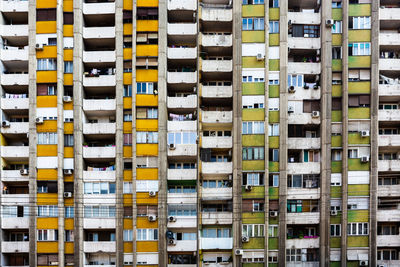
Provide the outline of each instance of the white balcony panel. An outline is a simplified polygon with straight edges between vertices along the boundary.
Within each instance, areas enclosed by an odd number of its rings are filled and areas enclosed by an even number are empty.
[[[197,10],[197,1],[195,0],[168,0],[167,5],[168,10],[189,10],[193,11]]]
[[[109,253],[116,252],[116,242],[114,241],[102,241],[92,242],[84,241],[84,252],[87,253],[97,253],[95,252]]]
[[[12,12],[28,12],[28,5],[29,1],[5,1],[5,0],[0,2],[0,11],[9,13]]]
[[[115,27],[84,27],[83,30],[83,38],[86,39],[94,39],[111,38],[115,38]]]
[[[87,15],[102,14],[114,14],[115,12],[115,2],[106,2],[102,3],[101,2],[97,3],[83,3],[83,14]]]
[[[86,181],[111,181],[109,182],[115,181],[116,177],[116,171],[83,171],[83,180]]]
[[[1,155],[3,158],[14,159],[27,159],[29,156],[29,147],[27,146],[1,146]]]
[[[2,205],[21,205],[28,206],[29,204],[29,194],[2,194],[1,197],[1,201]]]
[[[304,62],[289,62],[288,65],[288,73],[291,74],[320,74],[321,72],[321,65],[320,63]]]
[[[167,251],[170,252],[174,252],[193,251],[197,251],[197,240],[178,240],[177,242],[176,240],[176,245],[168,245],[167,247]]]
[[[88,63],[114,62],[116,61],[116,55],[115,51],[84,51],[83,54],[83,62]]]
[[[382,20],[400,20],[400,8],[383,8],[379,9],[379,19]]]
[[[176,216],[176,221],[174,222],[169,222],[168,220],[167,227],[168,228],[180,228],[178,229],[185,228],[196,228],[197,226],[197,217],[195,216]]]
[[[321,15],[320,13],[302,12],[288,12],[288,20],[291,21],[292,24],[305,24],[309,25],[310,24],[317,25],[321,24]]]
[[[114,75],[101,75],[97,77],[83,77],[83,85],[86,87],[111,87],[116,86],[116,76]]]
[[[296,37],[289,37],[288,40],[288,47],[292,49],[320,49],[321,47],[321,42],[320,38],[316,38]]]
[[[19,86],[28,86],[29,80],[29,75],[27,74],[2,74],[1,77],[1,85],[6,86],[18,85]]]
[[[320,267],[320,266],[319,262],[298,262],[294,263],[288,262],[286,265],[286,267]]]
[[[400,160],[379,160],[378,163],[378,171],[400,171]]]
[[[9,127],[2,127],[1,129],[1,133],[6,134],[21,134],[28,133],[29,129],[29,123],[27,122],[11,122]]]
[[[232,137],[202,137],[201,142],[202,149],[203,148],[232,148]]]
[[[319,100],[321,97],[321,91],[319,86],[317,89],[312,88],[314,87],[309,87],[308,89],[304,89],[304,87],[295,87],[295,92],[293,93],[289,93],[288,96],[288,100],[290,101],[301,100],[308,99],[306,100],[313,99]]]
[[[168,58],[171,59],[196,59],[197,57],[197,47],[192,48],[190,47],[177,47],[175,48],[168,48]]]
[[[168,23],[168,35],[196,35],[197,33],[197,23]]]
[[[202,174],[208,175],[207,174],[213,175],[218,174],[228,175],[232,173],[232,162],[202,162],[201,165],[202,166],[201,168]]]
[[[167,123],[167,127],[168,131],[174,131],[172,132],[179,131],[197,131],[197,121],[168,121]]]
[[[1,173],[1,180],[4,182],[19,181],[17,182],[24,181],[29,181],[29,175],[21,175],[20,170],[2,170]]]
[[[288,140],[288,149],[319,149],[320,147],[320,138],[307,138],[289,137]]]
[[[167,199],[167,203],[170,204],[196,204],[197,202],[197,193],[168,193]]]
[[[1,227],[4,229],[28,229],[29,227],[29,217],[16,217],[12,218],[2,218],[1,221]]]
[[[204,98],[231,98],[233,94],[233,90],[232,86],[202,86],[201,89],[201,96]]]
[[[84,267],[114,267],[117,265],[104,264],[100,264],[102,265],[84,265]]]
[[[168,180],[196,180],[197,174],[197,169],[169,169],[168,168],[167,173]]]
[[[29,99],[27,98],[2,98],[1,101],[1,108],[4,110],[27,109],[29,109]]]
[[[98,99],[94,100],[90,99],[84,99],[83,102],[83,110],[86,111],[97,111],[101,112],[102,111],[115,111],[116,107],[116,103],[115,99]]]
[[[197,265],[195,264],[168,264],[167,267],[197,267]]]
[[[227,22],[232,21],[232,9],[225,9],[211,8],[207,8],[203,7],[201,10],[201,20],[205,21],[218,22]]]
[[[400,236],[398,235],[377,235],[377,246],[380,247],[396,247],[400,246]]]
[[[190,156],[192,157],[197,155],[197,145],[195,144],[179,144],[174,146],[174,149],[168,148],[168,156]]]
[[[378,138],[378,142],[379,146],[400,146],[400,135],[379,135]]]
[[[400,260],[377,260],[377,265],[379,266],[381,265],[385,267],[396,267],[400,266]]]
[[[384,46],[391,45],[400,45],[400,34],[396,33],[388,32],[390,33],[382,32],[380,33],[379,34],[379,44],[382,45],[386,45]],[[399,11],[400,13],[400,8]]]
[[[11,242],[3,241],[1,244],[1,252],[4,253],[28,253],[29,251],[29,242]]]
[[[378,197],[396,197],[400,196],[400,185],[379,185],[378,188]]]
[[[381,121],[400,121],[400,109],[396,110],[379,110],[378,113],[378,119]]]
[[[0,53],[2,62],[3,61],[28,61],[28,49],[26,46],[25,49],[12,49],[12,47],[8,47],[8,49],[2,49]]]
[[[202,60],[201,63],[201,70],[204,72],[232,72],[232,60]]]
[[[98,194],[84,194],[83,197],[83,204],[86,205],[116,205],[116,194],[104,194],[99,196]],[[103,181],[102,178],[101,181]]]
[[[319,224],[320,218],[319,220],[320,214],[319,212],[301,212],[299,213],[287,213],[287,224]]]
[[[293,247],[298,248],[318,248],[319,246],[319,238],[306,238],[300,239],[297,238],[293,239],[287,239],[286,242],[286,247],[289,248]]]
[[[205,123],[232,123],[232,111],[201,111],[202,118],[202,122]]]
[[[378,89],[379,96],[395,96],[400,95],[400,83],[395,83],[397,84],[379,84],[379,91]],[[400,34],[399,35],[400,37]]]
[[[83,157],[86,158],[115,158],[115,147],[83,147]]]
[[[116,130],[116,123],[84,123],[83,126],[83,134],[115,134]]]
[[[192,84],[197,83],[197,71],[193,71],[195,72],[168,72],[167,75],[167,82],[170,83],[174,84],[181,83],[185,83]]]
[[[312,114],[310,113],[289,113],[288,119],[288,123],[291,124],[320,124],[320,117],[312,117]]]
[[[395,71],[399,71],[400,69],[400,59],[390,58],[380,58],[379,61],[379,70]]]
[[[378,209],[377,214],[377,220],[380,222],[396,222],[400,221],[400,209]]]
[[[288,188],[288,194],[287,199],[319,199],[320,197],[320,189],[318,188]]]
[[[201,42],[202,46],[209,47],[217,46],[224,47],[231,47],[232,45],[232,34],[226,34],[228,35],[222,34],[217,34],[209,35],[201,34]]]
[[[288,166],[288,174],[296,174],[300,173],[315,174],[319,174],[320,172],[320,162],[306,162],[290,163],[289,161]]]
[[[232,249],[233,247],[233,238],[201,238],[200,241],[200,249]]]
[[[28,35],[28,25],[2,25],[1,29],[0,27],[0,32],[3,37],[27,37]]]
[[[202,186],[201,197],[204,200],[227,200],[232,199],[232,187],[222,188],[203,188]]]
[[[197,107],[197,95],[190,95],[186,97],[167,97],[167,107],[170,108],[188,108],[193,109]]]
[[[223,262],[219,263],[203,263],[202,267],[203,266],[206,267],[233,267],[232,263],[228,262]]]
[[[86,229],[101,229],[99,228],[106,229],[115,228],[116,226],[116,219],[114,218],[84,218],[83,221],[83,227]]]
[[[233,217],[232,212],[202,212],[201,217],[203,226],[207,224],[210,225],[221,225],[232,224],[232,219]]]

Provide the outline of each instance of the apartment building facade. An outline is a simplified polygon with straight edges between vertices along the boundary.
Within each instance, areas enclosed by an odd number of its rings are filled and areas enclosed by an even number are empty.
[[[0,4],[1,131],[0,266],[166,266],[170,267],[349,266],[400,266],[400,247],[400,136],[399,80],[400,66],[400,5],[392,0],[304,0],[184,0],[2,0]]]

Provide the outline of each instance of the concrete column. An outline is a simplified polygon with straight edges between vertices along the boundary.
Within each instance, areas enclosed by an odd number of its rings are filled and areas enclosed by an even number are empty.
[[[29,212],[30,216],[29,221],[29,267],[35,267],[37,259],[36,252],[36,205],[37,183],[37,172],[36,168],[37,158],[37,142],[36,121],[35,123],[36,115],[37,90],[36,77],[36,23],[36,0],[29,1],[28,17],[29,31],[28,35],[29,55],[28,69],[29,75],[29,149]]]
[[[198,92],[200,92],[200,88],[201,84],[200,80],[201,56],[200,46],[201,42],[200,21],[199,15],[201,6],[199,1],[197,1],[196,19],[197,27],[197,41],[196,45],[197,49],[196,68],[197,72],[197,85],[196,83],[197,88],[197,113],[198,115],[196,123],[197,123],[197,135],[200,139],[202,128],[202,124],[200,116],[201,116],[201,107],[200,109],[201,101],[201,96]],[[196,179],[197,203],[197,224],[196,228],[197,240],[197,250],[200,251],[200,244],[202,225],[202,215],[201,210],[202,200],[201,202],[202,196],[202,189],[201,182],[202,178],[201,173],[201,165],[202,163],[200,158],[201,148],[201,144],[202,143],[198,142],[197,149],[197,160],[196,164],[197,170],[196,175],[197,175]],[[202,266],[201,264],[200,255],[198,254],[196,259],[197,261],[197,266]]]

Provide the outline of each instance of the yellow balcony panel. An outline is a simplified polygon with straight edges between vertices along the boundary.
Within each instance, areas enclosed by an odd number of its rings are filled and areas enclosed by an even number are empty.
[[[124,73],[123,74],[123,81],[124,85],[132,84],[132,73],[128,72]]]
[[[332,71],[341,71],[342,69],[342,60],[340,59],[333,59],[332,62]]]
[[[73,49],[64,49],[64,61],[73,61]]]
[[[123,157],[127,158],[131,158],[132,156],[132,146],[124,146],[123,149]]]
[[[242,109],[242,120],[245,121],[264,121],[265,117],[265,109],[263,108],[259,108],[255,109]]]
[[[133,221],[132,219],[128,219],[124,218],[123,221],[123,225],[124,229],[132,229],[133,227]]]
[[[275,33],[273,34],[269,34],[269,46],[279,46],[280,42],[280,37],[279,33]]]
[[[123,108],[126,109],[132,109],[132,97],[124,97],[123,100]]]
[[[258,134],[256,135],[242,135],[242,146],[246,147],[247,146],[264,146],[265,144],[265,136],[262,134]]]
[[[73,134],[74,130],[73,129],[73,123],[71,122],[66,122],[68,123],[64,123],[64,134]]]
[[[262,4],[260,5],[242,5],[242,17],[263,17],[265,16],[265,12],[264,5]]]
[[[242,31],[242,42],[245,43],[264,43],[265,41],[265,32],[263,31]]]
[[[269,161],[268,164],[268,168],[270,172],[278,172],[279,170],[279,162],[275,162]]]
[[[279,20],[280,16],[279,11],[280,13],[279,8],[269,8],[269,18],[270,22],[272,20]]]
[[[280,119],[279,111],[269,111],[269,123],[279,123]]]
[[[371,30],[349,30],[349,42],[370,42],[371,40]]]
[[[370,117],[370,108],[366,107],[361,107],[357,108],[350,108],[348,109],[349,115],[348,114],[349,119],[369,119]]]
[[[371,56],[349,56],[348,59],[349,64],[349,68],[370,68],[371,64]]]
[[[349,16],[371,16],[371,4],[350,4],[349,6],[349,10],[348,12]]]
[[[58,229],[58,218],[56,217],[52,218],[37,218],[37,229]]]
[[[64,158],[73,158],[74,156],[73,147],[64,147]]]
[[[133,31],[133,30],[132,26],[133,27],[132,23],[125,23],[123,26],[123,34],[126,35],[132,35]]]
[[[136,130],[139,131],[158,131],[158,120],[156,119],[137,119],[136,122]]]
[[[57,46],[51,45],[53,46],[45,46],[44,45],[43,50],[39,51],[36,52],[36,58],[40,59],[47,58],[56,58],[57,56]]]
[[[48,242],[42,241],[38,241],[37,244],[37,253],[58,253],[58,241],[46,241]],[[44,229],[49,229],[47,228],[46,228]]]
[[[37,127],[37,132],[56,132],[57,130],[57,121],[55,120],[46,120],[42,123],[44,124],[39,124],[35,127]]]
[[[369,220],[369,210],[348,210],[348,222],[368,222]]]
[[[124,194],[123,197],[123,205],[126,206],[132,206],[133,203],[132,194]]]
[[[350,184],[352,185],[348,185],[348,195],[351,196],[369,196],[370,192],[370,188],[369,184]],[[363,164],[366,165],[368,164]],[[349,163],[350,165],[350,162]]]
[[[264,68],[265,66],[265,61],[263,60],[257,60],[257,58],[255,57],[242,57],[242,67],[245,68]]]
[[[265,164],[264,160],[243,160],[242,163],[242,169],[246,171],[250,171],[263,170],[265,169]]]
[[[270,136],[269,139],[269,148],[279,148],[279,136]]]
[[[57,71],[37,71],[37,83],[57,83]]]
[[[67,206],[73,206],[74,204],[74,198],[66,198],[64,201],[64,205]],[[67,181],[65,178],[64,181]]]
[[[332,85],[332,97],[341,97],[342,95],[342,85]]]
[[[332,34],[332,45],[337,46],[343,45],[342,44],[342,35],[340,34]]]
[[[342,9],[340,8],[333,8],[332,11],[332,19],[337,20],[342,20]]]
[[[158,20],[137,20],[137,32],[157,32],[158,30]]]
[[[132,179],[132,170],[125,170],[124,169],[123,174],[124,181],[131,181]]]
[[[158,45],[152,44],[154,45],[150,45],[150,44],[148,45],[137,45],[136,48],[136,52],[137,56],[142,57],[147,57],[145,56],[152,57],[157,57],[158,55]]]
[[[64,102],[63,106],[64,110],[73,110],[73,102]]]
[[[149,70],[143,69],[137,69],[136,72],[136,81],[139,82],[157,82],[158,80],[158,71],[153,69],[147,69]],[[131,84],[130,82],[129,84]]]
[[[37,21],[36,24],[36,33],[39,34],[43,34],[56,33],[56,21]]]
[[[37,156],[39,157],[56,156],[57,156],[57,145],[37,145]]]
[[[64,37],[73,37],[73,25],[63,25],[63,33]]]
[[[57,7],[57,0],[36,0],[36,8],[39,9],[44,9],[42,8],[49,9],[53,9]]]
[[[124,242],[123,247],[124,247],[123,249],[124,253],[132,253],[133,251],[133,243],[131,242]]]
[[[63,3],[63,11],[66,12],[73,12],[73,0],[64,0]]]
[[[270,59],[269,62],[269,71],[279,71],[280,69],[280,60],[278,59]]]
[[[55,95],[52,95],[48,96],[37,96],[37,106],[38,108],[53,107],[57,107],[57,96]]]
[[[348,167],[349,171],[368,171],[370,170],[370,166],[369,162],[361,162],[361,159],[359,158],[351,158],[349,159],[348,160]],[[351,191],[354,192],[355,194],[359,194],[363,195],[365,194],[365,190],[361,191],[359,190],[357,191]],[[349,195],[353,195],[350,193],[350,189],[349,190]],[[363,186],[365,185],[360,185]],[[350,184],[349,187],[350,188]],[[367,186],[369,186],[368,184]]]
[[[126,133],[132,133],[132,122],[124,122],[123,125],[123,132]]]
[[[124,60],[132,59],[132,48],[124,48],[123,51],[123,56]]]
[[[360,133],[349,133],[348,136],[348,143],[351,144],[370,144],[370,137],[362,137]]]
[[[64,245],[64,253],[67,254],[74,254],[74,242],[65,242]]]
[[[64,74],[64,85],[71,86],[73,86],[73,74],[71,73],[66,73],[68,74]]]
[[[126,10],[133,10],[133,0],[124,0],[123,3],[123,9]]]
[[[342,111],[340,110],[333,110],[331,115],[332,117],[332,122],[341,122],[342,120]]]
[[[149,229],[153,228],[158,228],[158,221],[152,222],[149,221],[147,217],[137,217],[137,228],[144,228]]]
[[[136,95],[136,106],[158,106],[158,96],[156,95]]]
[[[371,82],[369,81],[362,81],[358,82],[349,82],[348,85],[349,94],[370,94],[371,90]]]
[[[270,85],[268,86],[269,90],[268,94],[269,98],[279,98],[280,94],[279,89],[279,85]]]
[[[38,193],[37,196],[37,205],[57,205],[58,201],[58,194],[56,193]]]
[[[136,179],[139,180],[158,180],[158,168],[137,168],[136,173],[137,171],[136,176],[137,176]]]
[[[158,156],[158,144],[137,144],[136,146],[137,156]]]
[[[265,83],[261,82],[253,82],[249,83],[242,83],[242,94],[245,95],[264,95],[265,89]]]
[[[342,147],[342,136],[334,135],[335,136],[331,136],[331,146],[334,147]]]
[[[158,7],[158,0],[137,0],[137,7]]]
[[[157,205],[158,201],[158,196],[154,197],[150,197],[149,194],[150,193],[144,192],[138,192],[140,193],[136,193],[137,204],[139,205],[141,204],[146,205],[144,204],[151,205]]]
[[[136,246],[137,246],[136,251],[139,252],[158,252],[158,242],[156,241],[137,241]]]
[[[57,169],[38,169],[37,172],[37,180],[57,180]]]
[[[73,230],[74,228],[74,219],[70,218],[69,219],[65,219],[64,222],[64,228],[67,230]]]
[[[347,246],[350,247],[368,247],[369,245],[369,236],[367,235],[365,236],[348,236],[347,239]],[[358,265],[358,262],[357,263]]]

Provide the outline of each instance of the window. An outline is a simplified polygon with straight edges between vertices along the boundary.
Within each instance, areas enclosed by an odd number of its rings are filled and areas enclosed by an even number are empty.
[[[399,235],[399,231],[398,227],[394,224],[387,225],[383,224],[385,225],[378,225],[378,229],[377,234],[380,235]]]
[[[132,85],[124,85],[124,89],[123,96],[126,97],[131,97],[132,95]]]
[[[388,104],[380,104],[379,107],[380,110],[397,110],[398,108],[398,104],[392,104],[386,103]]]
[[[242,76],[242,82],[253,82],[253,76]]]
[[[269,81],[269,85],[279,85],[279,79],[272,79],[270,80]]]
[[[87,218],[115,218],[116,211],[115,206],[84,206],[84,217]]]
[[[242,227],[242,236],[251,237],[264,237],[264,229],[265,225],[263,224],[243,224]]]
[[[231,181],[225,180],[203,180],[202,187],[205,188],[224,188],[231,187],[232,183]]]
[[[295,213],[302,212],[302,200],[288,200],[287,203],[287,211],[290,213]]]
[[[71,61],[65,61],[64,64],[64,73],[73,73],[73,62]]]
[[[278,8],[279,6],[279,0],[269,0],[269,7],[272,8]]]
[[[128,146],[132,145],[132,134],[130,133],[125,133],[123,134],[124,138],[124,142],[123,144],[124,146]]]
[[[72,230],[65,230],[65,242],[73,242],[74,240],[74,231]]]
[[[232,133],[230,132],[232,131],[224,131],[220,130],[222,131],[203,131],[203,137],[230,137]]]
[[[254,30],[264,30],[264,18],[254,18]]]
[[[278,237],[278,225],[269,225],[268,228],[268,237]]]
[[[84,194],[115,194],[116,190],[116,185],[115,183],[105,182],[85,182],[84,185]]]
[[[157,88],[157,83],[153,83],[149,82],[150,83],[137,83],[137,94],[154,94],[154,90],[158,89]]]
[[[169,205],[168,208],[168,216],[196,216],[197,212],[196,213],[196,208],[195,206],[187,205],[179,205],[175,206],[173,205]]]
[[[342,151],[340,150],[332,150],[332,161],[338,161],[342,160]]]
[[[371,17],[367,16],[365,17],[353,17],[349,24],[349,28],[356,29],[371,29]]]
[[[332,47],[332,59],[341,59],[342,57],[342,47]]]
[[[342,6],[341,0],[333,0],[332,3],[332,8],[341,8]]]
[[[264,18],[243,18],[242,21],[242,30],[264,30]]]
[[[313,38],[317,38],[319,37],[319,33],[320,27],[319,25],[304,25],[304,37]]]
[[[341,236],[341,225],[339,224],[331,224],[330,227],[330,236]]]
[[[397,135],[399,134],[399,130],[396,128],[380,128],[379,131],[379,135]]]
[[[170,133],[169,131],[168,136],[168,144],[176,144],[174,145],[183,144],[196,144],[197,134],[194,132],[184,132]]]
[[[260,122],[254,121],[253,122],[249,121],[250,122],[243,122],[242,125],[242,134],[264,134],[264,122]]]
[[[137,108],[136,111],[136,118],[139,119],[157,119],[158,117],[158,109],[156,108]]]
[[[36,11],[37,21],[56,21],[56,8],[50,9],[46,8],[48,9],[37,9]]]
[[[299,87],[303,87],[304,83],[303,82],[303,75],[288,75],[288,86],[291,87],[289,86]]]
[[[37,241],[57,241],[58,239],[58,230],[50,229],[46,229],[44,230],[37,230]]]
[[[133,241],[133,230],[123,230],[123,241]]]
[[[244,172],[243,175],[243,185],[250,185],[255,186],[264,185],[264,173],[248,173]]]
[[[242,4],[245,5],[251,5],[260,4],[264,4],[264,0],[243,0]]]
[[[347,226],[347,234],[350,235],[367,235],[369,234],[368,223],[349,223]]]
[[[70,147],[74,145],[74,138],[73,134],[65,134],[64,137],[64,146],[69,147]]]
[[[270,161],[277,162],[279,162],[279,149],[270,149],[269,152],[270,153],[269,156]]]
[[[202,231],[202,237],[207,238],[228,238],[232,237],[232,232],[230,228],[204,228]]]
[[[395,249],[380,249],[376,252],[378,252],[377,259],[380,260],[397,260],[399,259],[397,250]]]
[[[123,118],[124,122],[131,122],[132,120],[132,115],[129,111],[129,114],[128,112],[124,112]]]
[[[38,206],[37,209],[37,216],[40,217],[58,217],[58,206],[52,205],[47,205],[43,206]]]
[[[342,21],[335,21],[333,26],[332,27],[332,33],[342,33]]]
[[[39,133],[37,134],[38,138],[38,144],[57,144],[57,133]]]
[[[291,248],[293,249],[286,249],[286,260],[289,262],[301,262],[302,260],[302,254],[301,249]]]
[[[269,186],[276,187],[280,186],[279,185],[279,174],[269,174]]]
[[[242,30],[253,30],[253,18],[243,18],[242,21]]]
[[[399,185],[400,183],[400,178],[396,177],[379,177],[378,180],[378,185]]]
[[[358,149],[349,149],[348,152],[348,158],[352,158],[355,159],[353,158],[358,158]]]
[[[349,107],[369,107],[370,105],[370,96],[368,95],[349,95],[348,104],[349,102]]]
[[[150,143],[154,144],[158,143],[158,132],[137,132],[137,138],[136,142],[140,144],[141,143]]]
[[[269,21],[269,32],[270,34],[275,33],[279,33],[279,21]]]
[[[370,46],[372,45],[368,42],[364,43],[355,43],[349,44],[349,56],[358,56],[367,55],[371,55],[371,51]]]
[[[1,209],[1,216],[4,218],[27,217],[30,216],[29,213],[29,207],[19,206],[2,206]]]
[[[269,124],[269,126],[268,131],[269,131],[268,135],[271,136],[278,136],[280,135],[279,130],[279,124]]]
[[[264,158],[264,147],[244,147],[242,151],[242,159],[245,160],[263,160]]]
[[[264,210],[264,203],[258,202],[253,202],[253,212],[263,212]]]
[[[132,186],[132,182],[124,182],[123,185],[123,194],[131,194],[133,191]]]
[[[57,70],[57,64],[56,59],[52,58],[48,58],[50,59],[37,59],[37,69],[38,71],[51,70]]]
[[[196,191],[196,187],[194,186],[183,186],[177,185],[179,186],[168,186],[168,193],[176,193],[180,194],[189,193],[195,193]]]
[[[158,240],[158,229],[137,229],[137,237],[136,235],[137,241],[154,241]]]
[[[48,38],[48,45],[51,46],[56,46],[57,44],[57,38]]]
[[[68,218],[73,218],[74,216],[74,207],[72,206],[69,206],[65,207],[65,217]]]

